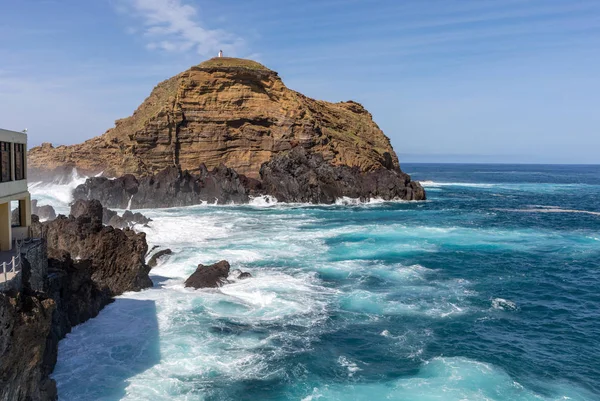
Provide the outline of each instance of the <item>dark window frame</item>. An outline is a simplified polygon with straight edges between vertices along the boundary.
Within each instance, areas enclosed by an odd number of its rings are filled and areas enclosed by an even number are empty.
[[[12,181],[12,151],[10,142],[6,142],[0,141],[0,182],[8,182]],[[4,168],[6,163],[5,158],[8,158],[7,169]]]
[[[26,179],[25,158],[25,145],[21,143],[14,143],[15,173],[15,180],[22,180]]]

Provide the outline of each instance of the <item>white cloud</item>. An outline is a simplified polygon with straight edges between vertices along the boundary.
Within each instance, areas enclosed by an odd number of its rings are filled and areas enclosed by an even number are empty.
[[[123,0],[116,10],[129,14],[142,22],[143,27],[139,30],[148,41],[147,48],[153,50],[162,50],[170,52],[186,52],[192,50],[203,56],[215,55],[220,49],[229,55],[236,55],[244,45],[243,39],[222,29],[211,29],[201,23],[197,8],[180,0]],[[139,31],[130,27],[130,31]]]

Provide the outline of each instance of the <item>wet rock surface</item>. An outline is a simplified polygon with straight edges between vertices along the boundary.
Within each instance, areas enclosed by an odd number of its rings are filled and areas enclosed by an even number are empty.
[[[227,261],[223,260],[211,265],[207,265],[199,264],[196,270],[185,282],[185,287],[191,287],[196,289],[205,288],[216,288],[228,283],[227,279],[229,275],[230,265]]]
[[[275,158],[261,167],[260,173],[261,177],[262,193],[274,196],[278,201],[285,202],[317,203],[330,204],[342,197],[357,198],[364,201],[375,198],[381,198],[385,200],[401,199],[406,200],[425,200],[425,192],[419,183],[411,181],[410,176],[397,169],[389,169],[383,168],[365,173],[356,168],[345,166],[334,166],[326,162],[321,155],[307,152],[303,147],[296,147],[290,151]]]
[[[152,268],[157,266],[159,260],[165,256],[171,255],[173,253],[172,250],[167,248],[168,249],[161,250],[157,252],[152,256],[148,262],[148,267]]]
[[[152,286],[152,282],[148,276],[149,268],[145,262],[145,256],[148,247],[144,233],[137,233],[129,229],[120,230],[109,226],[103,226],[102,221],[104,211],[101,203],[97,200],[87,201],[80,200],[74,203],[71,209],[71,216],[67,217],[61,215],[53,221],[42,223],[34,220],[32,227],[34,234],[47,239],[49,250],[61,250],[65,251],[78,260],[89,260],[92,278],[100,290],[107,290],[111,296],[119,295],[127,291],[135,291]]]
[[[248,189],[257,185],[257,181],[237,174],[234,170],[221,165],[210,171],[202,164],[195,172],[183,171],[175,167],[170,167],[154,175],[138,179],[130,175],[111,180],[101,177],[90,178],[83,184],[77,187],[73,193],[74,199],[99,199],[106,207],[123,208],[152,208],[185,206],[199,204],[204,202],[225,204],[230,203],[245,203],[249,200]]]
[[[332,165],[319,154],[310,152],[298,145],[291,150],[280,154],[268,162],[264,163],[260,170],[260,179],[252,179],[238,174],[232,169],[221,166],[209,172],[204,165],[195,174],[172,167],[152,176],[138,179],[130,175],[113,180],[100,177],[90,178],[74,190],[74,199],[98,199],[111,207],[155,208],[196,205],[204,202],[221,204],[234,203],[246,203],[254,196],[271,195],[281,202],[293,202],[323,204],[330,204],[343,197],[355,198],[365,201],[375,198],[387,200],[426,200],[425,191],[418,182],[411,181],[410,176],[395,168],[388,153],[388,167],[366,172],[354,167]]]

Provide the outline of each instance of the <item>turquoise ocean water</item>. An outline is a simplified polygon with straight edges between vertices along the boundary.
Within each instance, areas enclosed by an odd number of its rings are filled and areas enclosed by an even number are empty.
[[[60,345],[55,377],[61,400],[572,400],[600,400],[600,166],[553,166],[404,164],[402,168],[427,187],[428,202],[375,202],[360,205],[348,199],[331,206],[281,205],[258,199],[248,206],[204,206],[142,211],[154,220],[146,231],[149,243],[171,248],[175,253],[151,272],[156,288],[121,296],[96,318],[74,329]],[[235,282],[216,290],[186,290],[182,284],[199,263],[212,263],[224,259],[253,275],[252,279]],[[68,191],[81,177],[68,186],[32,186],[33,196],[67,211]]]

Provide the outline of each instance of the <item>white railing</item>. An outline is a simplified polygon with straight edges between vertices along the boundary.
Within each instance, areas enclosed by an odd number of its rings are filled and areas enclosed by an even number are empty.
[[[20,241],[15,241],[16,247],[16,255],[12,256],[11,262],[4,262],[0,265],[1,267],[0,275],[4,278],[4,283],[11,279],[19,273],[21,266],[21,249],[22,245],[27,241],[25,240]],[[9,279],[9,274],[12,276]]]
[[[7,263],[8,262],[3,262],[1,266],[2,270],[1,274],[3,274],[4,282],[8,281],[10,279],[15,276],[20,270],[21,264],[21,255],[17,254],[16,256],[13,256],[11,261]],[[11,274],[10,278],[7,275]]]

